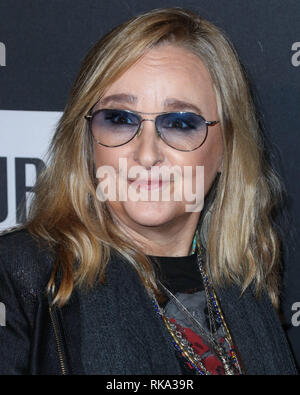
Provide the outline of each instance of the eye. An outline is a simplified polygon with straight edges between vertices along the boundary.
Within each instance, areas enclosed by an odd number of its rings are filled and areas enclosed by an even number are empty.
[[[191,125],[187,122],[181,119],[177,119],[175,120],[170,122],[168,127],[178,129],[184,129],[191,128]]]
[[[138,123],[138,121],[135,115],[126,112],[120,111],[110,111],[105,113],[105,121],[110,121],[112,124],[117,125],[128,125],[132,126],[135,125],[135,127]]]
[[[167,129],[184,130],[189,130],[197,128],[194,121],[188,117],[179,116],[169,115],[164,119],[162,123],[162,127]]]

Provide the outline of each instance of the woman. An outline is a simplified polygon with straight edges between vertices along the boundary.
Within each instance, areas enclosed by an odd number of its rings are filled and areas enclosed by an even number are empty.
[[[0,300],[6,305],[6,326],[0,330],[0,373],[16,374],[296,374],[295,367],[276,313],[279,291],[278,264],[279,246],[271,215],[278,189],[277,179],[265,162],[260,133],[245,78],[236,53],[226,38],[215,26],[187,10],[173,8],[154,10],[139,16],[116,28],[97,43],[86,57],[52,141],[47,168],[38,179],[28,221],[22,228],[2,236],[0,244],[1,274]],[[169,199],[163,199],[162,192],[169,192]],[[201,203],[205,195],[205,204],[200,216]],[[151,172],[165,168],[165,173]]]

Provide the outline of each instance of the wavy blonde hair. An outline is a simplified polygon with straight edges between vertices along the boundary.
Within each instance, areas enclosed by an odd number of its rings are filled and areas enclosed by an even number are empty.
[[[278,303],[278,277],[279,245],[277,236],[272,224],[272,211],[279,188],[277,178],[265,161],[261,136],[246,78],[234,48],[224,34],[212,24],[190,11],[179,8],[153,9],[117,27],[95,44],[86,57],[75,82],[48,152],[48,164],[37,180],[26,226],[33,235],[46,240],[55,253],[55,266],[47,289],[55,291],[54,302],[61,306],[68,301],[74,287],[90,287],[97,281],[103,282],[107,264],[113,250],[132,264],[146,287],[150,287],[159,295],[152,266],[143,252],[122,232],[114,221],[105,203],[98,201],[96,194],[97,182],[93,160],[93,146],[87,123],[84,117],[104,93],[107,88],[152,47],[168,44],[179,46],[197,55],[205,64],[211,75],[216,96],[220,122],[224,143],[224,156],[223,167],[213,200],[200,225],[201,237],[207,251],[210,274],[215,286],[233,283],[239,285],[243,292],[253,281],[258,295],[265,288],[274,305]],[[54,289],[55,277],[58,269],[62,275],[58,289]]]

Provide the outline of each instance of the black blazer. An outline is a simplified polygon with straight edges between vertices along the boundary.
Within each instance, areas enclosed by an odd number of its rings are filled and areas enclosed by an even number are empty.
[[[54,257],[47,248],[40,247],[27,231],[22,229],[0,236],[0,302],[4,303],[6,308],[6,326],[0,326],[0,374],[182,374],[170,336],[134,270],[129,263],[114,254],[107,268],[105,285],[96,285],[88,292],[77,290],[73,292],[71,299],[63,308],[50,308],[50,300],[45,291],[51,272]],[[239,289],[235,286],[229,288],[216,290],[221,307],[234,342],[241,359],[245,374],[297,374],[292,356],[279,320],[265,292],[259,299],[254,298],[251,286],[241,297]]]

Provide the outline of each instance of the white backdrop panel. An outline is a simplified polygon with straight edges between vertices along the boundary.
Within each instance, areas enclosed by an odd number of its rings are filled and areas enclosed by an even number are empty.
[[[16,181],[15,158],[36,158],[45,161],[45,155],[51,139],[55,130],[58,121],[62,114],[61,112],[39,111],[0,111],[0,157],[7,159],[7,173],[8,215],[4,221],[0,222],[0,231],[16,224]],[[33,186],[36,179],[36,171],[33,165],[27,164],[25,169],[26,179],[26,186]]]

